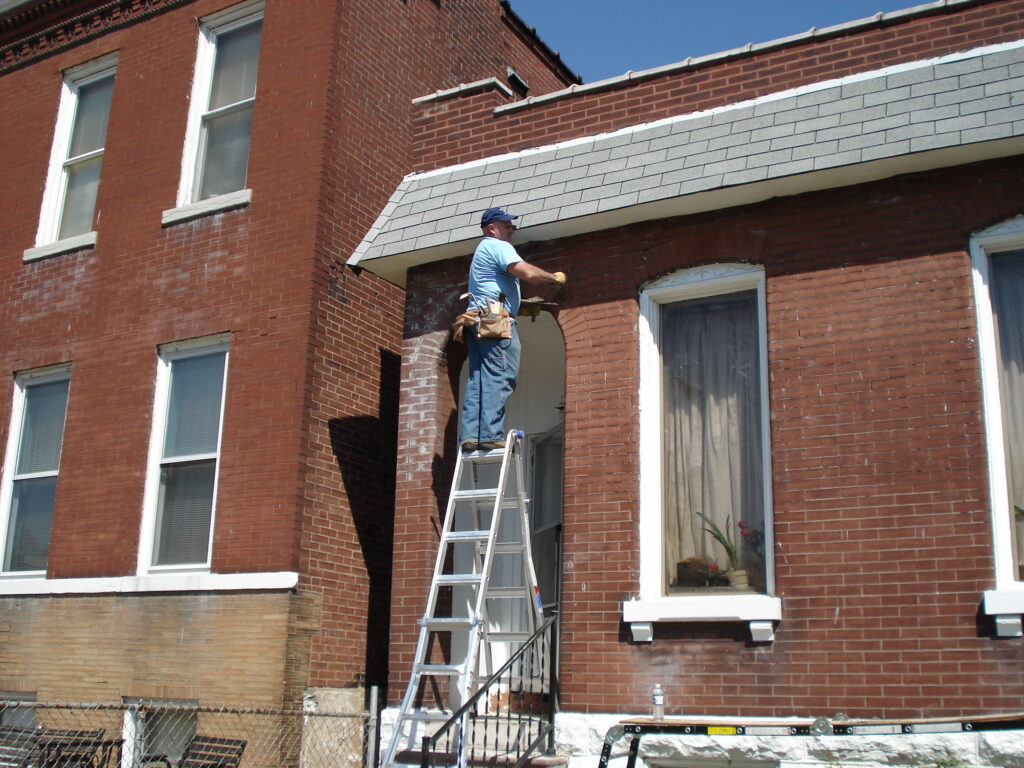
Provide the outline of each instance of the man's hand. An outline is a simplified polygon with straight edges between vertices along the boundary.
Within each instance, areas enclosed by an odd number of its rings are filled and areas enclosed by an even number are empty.
[[[561,271],[558,271],[553,273],[555,280],[558,285],[565,285],[567,280],[565,273]]]

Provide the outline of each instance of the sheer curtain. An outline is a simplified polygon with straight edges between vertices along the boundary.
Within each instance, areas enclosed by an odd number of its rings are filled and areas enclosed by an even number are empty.
[[[759,339],[755,290],[662,305],[661,312],[661,347],[664,370],[664,570],[665,586],[674,586],[678,562],[695,557],[716,565],[720,574],[731,568],[727,550],[705,529],[710,527],[697,513],[707,516],[736,547],[742,568],[750,570],[751,583],[764,588],[764,555],[757,553],[757,542],[764,528]],[[740,520],[751,534],[741,535]]]
[[[1000,376],[1000,395],[1007,463],[1007,472],[1011,505],[1024,508],[1024,300],[1024,251],[994,255],[991,259],[991,295],[997,333]],[[1014,549],[1017,567],[1017,579],[1021,578],[1021,563],[1024,559],[1024,517],[1011,508]]]

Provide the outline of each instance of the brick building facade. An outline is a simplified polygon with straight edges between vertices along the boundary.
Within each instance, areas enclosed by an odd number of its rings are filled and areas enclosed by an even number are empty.
[[[0,440],[6,447],[2,492],[3,569],[0,575],[0,694],[54,701],[116,702],[131,698],[292,707],[313,688],[345,689],[355,711],[364,709],[363,686],[386,682],[396,414],[403,296],[399,288],[369,274],[358,279],[341,267],[412,162],[413,97],[486,77],[515,78],[541,93],[574,83],[575,77],[505,5],[472,0],[260,1],[203,0],[0,2],[0,87],[3,181],[0,185],[0,366],[9,377],[0,404]]]
[[[1024,245],[1024,4],[1017,0],[939,2],[523,100],[492,80],[420,98],[414,166],[348,262],[406,287],[391,629],[391,702],[407,679],[436,546],[439,495],[456,449],[454,419],[463,352],[448,339],[483,209],[498,204],[522,216],[516,242],[523,258],[570,277],[552,318],[523,322],[525,391],[510,400],[509,426],[525,426],[528,438],[564,429],[560,548],[559,739],[580,765],[592,760],[602,730],[623,716],[647,712],[653,684],[665,686],[669,713],[725,718],[845,715],[867,718],[959,717],[1024,710],[1021,549],[1019,404],[1024,398],[1008,339],[1020,333],[1020,255]],[[883,738],[888,761],[912,763],[926,753],[972,765],[1009,765],[1022,760],[1018,734],[932,738],[939,752]],[[661,743],[659,758],[835,764],[836,756],[766,740]],[[734,558],[696,517],[706,513],[736,550]],[[565,410],[540,409],[539,378]],[[879,760],[846,743],[842,762]],[[749,585],[735,587],[726,572],[749,571]]]

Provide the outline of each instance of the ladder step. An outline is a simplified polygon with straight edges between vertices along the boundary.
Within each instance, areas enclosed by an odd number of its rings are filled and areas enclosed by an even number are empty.
[[[489,632],[486,636],[487,642],[516,642],[523,643],[530,637],[530,633],[522,632]]]
[[[532,595],[529,594],[527,588],[523,587],[492,587],[487,590],[486,597],[498,599],[532,599]]]
[[[523,553],[526,549],[522,543],[512,542],[508,543],[499,543],[495,545],[494,552],[498,554],[516,554]]]
[[[478,585],[481,581],[481,574],[445,574],[437,577],[436,582],[437,586],[468,585],[473,586]]]
[[[421,710],[407,713],[404,715],[405,719],[423,722],[446,722],[451,716],[452,712],[429,712]]]
[[[489,539],[490,532],[487,530],[467,530],[463,531],[452,531],[448,533],[446,537],[448,542],[466,542],[485,541]]]
[[[442,664],[422,664],[418,666],[419,675],[457,675],[462,674],[463,670],[460,665]]]
[[[498,488],[484,488],[482,489],[473,489],[457,490],[452,493],[452,499],[459,501],[475,500],[478,501],[492,501],[497,498]]]
[[[468,452],[463,454],[463,461],[474,464],[491,463],[502,463],[505,453],[503,449],[497,449],[488,451],[476,451]]]
[[[434,617],[420,620],[421,626],[434,630],[443,631],[470,629],[476,626],[477,621],[470,617]]]

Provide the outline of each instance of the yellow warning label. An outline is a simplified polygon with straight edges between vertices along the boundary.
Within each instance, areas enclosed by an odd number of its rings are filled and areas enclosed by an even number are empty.
[[[736,727],[716,726],[709,726],[706,732],[710,735],[735,735],[737,731]]]

